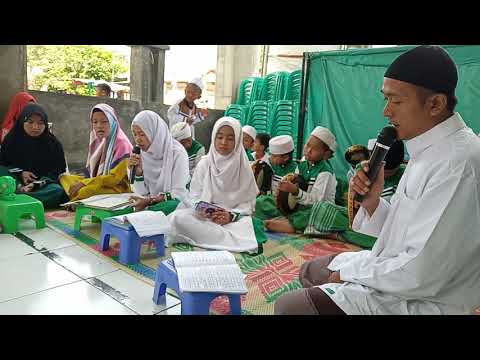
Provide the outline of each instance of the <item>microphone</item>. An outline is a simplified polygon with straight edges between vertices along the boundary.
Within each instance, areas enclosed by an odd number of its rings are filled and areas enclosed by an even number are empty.
[[[136,166],[133,166],[130,170],[130,184],[133,184],[134,182],[135,175],[136,171]],[[136,154],[140,154],[141,150],[139,146],[137,145],[135,145],[132,151],[132,153]]]
[[[387,126],[382,129],[377,138],[377,140],[369,160],[369,170],[366,174],[370,182],[373,183],[376,178],[382,162],[389,150],[391,145],[397,140],[397,132],[394,126]],[[362,203],[364,196],[358,193],[355,195],[355,200]]]

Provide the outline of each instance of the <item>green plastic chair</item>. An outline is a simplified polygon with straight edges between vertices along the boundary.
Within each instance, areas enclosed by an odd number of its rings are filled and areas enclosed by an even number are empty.
[[[236,104],[243,105],[249,105],[252,101],[259,100],[263,86],[264,80],[263,78],[254,77],[250,77],[241,81],[239,88],[238,96]]]
[[[248,117],[247,124],[254,127],[258,132],[268,132],[269,126],[269,115],[270,111],[268,102],[260,100],[261,101],[254,101],[251,105],[248,113]]]
[[[285,95],[285,92],[287,85],[289,73],[287,72],[275,72],[269,74],[265,77],[262,92],[259,98],[266,101],[276,101],[284,99]]]
[[[293,100],[298,101],[300,100],[302,81],[302,74],[301,70],[297,70],[290,73],[288,79],[285,99],[288,100]]]
[[[15,196],[10,199],[0,199],[0,223],[4,233],[14,233],[18,231],[18,220],[22,218],[27,218],[33,215],[36,223],[36,228],[40,229],[45,227],[44,208],[42,202],[30,196],[23,194],[15,194]]]
[[[249,107],[245,105],[234,104],[230,104],[227,108],[224,113],[224,116],[230,116],[240,121],[240,122],[242,126],[246,125],[247,121],[248,111]]]

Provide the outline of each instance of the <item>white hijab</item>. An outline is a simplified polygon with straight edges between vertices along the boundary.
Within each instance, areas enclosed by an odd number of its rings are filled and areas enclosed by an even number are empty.
[[[231,117],[221,117],[215,124],[212,133],[210,150],[207,156],[208,168],[201,197],[201,200],[221,205],[233,209],[242,203],[254,200],[259,192],[255,179],[242,143],[242,129],[239,121]],[[218,130],[225,125],[229,126],[234,130],[235,138],[235,148],[229,155],[225,156],[218,153],[215,147],[215,140]]]
[[[145,152],[141,150],[141,154],[145,184],[151,195],[156,195],[163,192],[170,192],[172,189],[172,175],[174,163],[174,151],[186,152],[182,145],[173,138],[165,121],[156,113],[147,109],[137,114],[133,120],[131,126],[135,125],[139,126],[151,142],[149,149]]]

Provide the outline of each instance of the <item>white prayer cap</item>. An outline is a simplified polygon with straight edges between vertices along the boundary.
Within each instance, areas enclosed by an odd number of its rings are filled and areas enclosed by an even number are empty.
[[[369,138],[367,147],[369,151],[373,151],[375,144],[377,140],[376,138],[372,138],[374,139],[370,139]]]
[[[197,86],[202,90],[204,89],[204,87],[203,82],[201,78],[196,78],[192,79],[189,83],[193,84]]]
[[[311,135],[316,137],[325,143],[329,148],[332,152],[335,152],[337,146],[336,139],[332,132],[328,129],[324,127],[318,126],[312,131]]]
[[[247,134],[252,137],[252,138],[254,141],[257,135],[257,132],[255,128],[249,125],[246,125],[242,127],[242,132],[246,133]]]
[[[270,139],[269,144],[269,150],[271,154],[276,155],[282,155],[287,154],[293,151],[294,149],[294,142],[292,137],[288,135],[280,135]]]
[[[180,122],[175,124],[174,124],[171,129],[171,133],[175,140],[180,141],[191,137],[192,136],[190,126],[188,123],[184,122]]]

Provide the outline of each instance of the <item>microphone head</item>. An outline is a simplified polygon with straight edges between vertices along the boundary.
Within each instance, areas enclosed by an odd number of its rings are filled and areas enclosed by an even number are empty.
[[[382,129],[377,138],[377,142],[384,145],[389,147],[394,143],[397,138],[398,137],[396,128],[392,126],[387,126]]]
[[[134,154],[140,154],[141,150],[139,146],[137,145],[135,145],[132,151]]]

